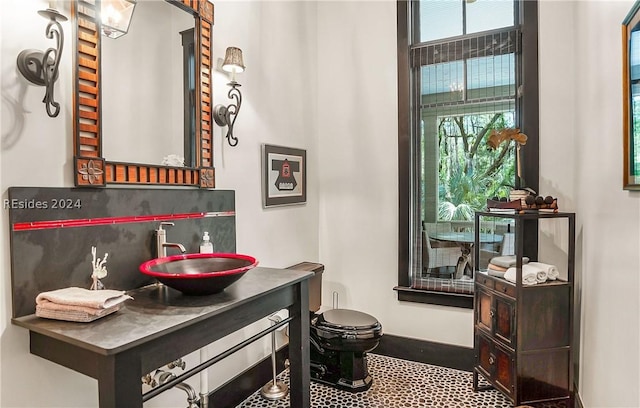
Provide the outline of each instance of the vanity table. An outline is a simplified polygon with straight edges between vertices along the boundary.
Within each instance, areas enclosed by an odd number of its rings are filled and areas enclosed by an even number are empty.
[[[238,281],[219,294],[208,296],[186,296],[163,285],[152,285],[126,292],[135,299],[129,300],[120,311],[90,323],[77,323],[43,319],[32,315],[14,318],[13,323],[29,330],[31,353],[74,370],[98,380],[100,408],[143,407],[143,401],[151,397],[142,394],[141,376],[201,348],[276,311],[287,308],[291,319],[289,323],[290,399],[292,407],[310,407],[308,280],[314,273],[302,271],[258,267],[249,271]]]

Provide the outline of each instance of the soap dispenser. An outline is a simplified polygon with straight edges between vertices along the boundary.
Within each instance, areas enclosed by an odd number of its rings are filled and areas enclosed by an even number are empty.
[[[213,245],[210,240],[209,233],[205,231],[203,235],[202,241],[200,245],[200,253],[213,253]]]

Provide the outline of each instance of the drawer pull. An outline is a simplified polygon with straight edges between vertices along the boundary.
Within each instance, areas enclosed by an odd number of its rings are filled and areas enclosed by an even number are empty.
[[[506,288],[508,287],[504,287],[502,288],[503,292],[505,292],[506,293],[508,289]]]
[[[495,316],[495,312],[492,308],[489,313],[491,317],[494,317]]]
[[[490,356],[489,359],[489,363],[490,365],[494,365],[495,364],[495,360],[493,356]]]

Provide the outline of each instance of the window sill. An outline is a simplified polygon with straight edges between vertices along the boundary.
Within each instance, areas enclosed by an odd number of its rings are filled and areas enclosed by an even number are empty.
[[[471,294],[465,294],[441,292],[431,291],[418,289],[414,289],[410,287],[401,286],[397,286],[393,288],[397,292],[399,301],[404,301],[418,303],[431,304],[469,309],[473,309],[473,304],[474,296]]]

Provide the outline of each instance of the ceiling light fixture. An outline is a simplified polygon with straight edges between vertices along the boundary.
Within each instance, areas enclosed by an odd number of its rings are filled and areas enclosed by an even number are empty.
[[[101,12],[102,34],[107,37],[112,38],[118,38],[124,35],[128,32],[137,0],[102,0],[101,5]]]

